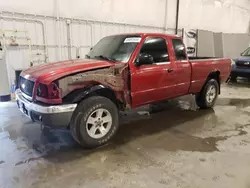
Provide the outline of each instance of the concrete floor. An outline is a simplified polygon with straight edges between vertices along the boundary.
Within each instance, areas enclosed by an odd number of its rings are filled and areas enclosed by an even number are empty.
[[[15,187],[26,188],[30,187],[67,188],[86,187],[91,188],[98,187],[172,187],[188,187],[192,188],[199,187],[209,188],[213,187],[228,188],[250,187],[250,92],[249,83],[242,82],[238,84],[224,85],[222,89],[222,94],[213,110],[197,110],[193,97],[187,96],[174,100],[169,101],[165,106],[165,111],[150,114],[133,112],[123,115],[122,124],[117,135],[109,144],[101,148],[93,150],[84,150],[75,143],[67,130],[52,130],[46,129],[41,131],[39,125],[31,122],[19,112],[14,102],[0,104],[0,183],[0,188]]]

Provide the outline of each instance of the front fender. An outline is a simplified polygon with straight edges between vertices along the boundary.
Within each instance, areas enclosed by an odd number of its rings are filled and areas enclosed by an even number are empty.
[[[102,96],[107,98],[111,100],[120,110],[124,110],[126,106],[126,102],[123,98],[121,93],[118,93],[113,90],[110,88],[101,84],[97,84],[99,85],[94,85],[80,89],[78,89],[70,93],[66,96],[63,98],[63,102],[66,103],[79,103],[85,99],[92,96]]]
[[[112,89],[109,88],[103,85],[99,84],[100,85],[96,85],[89,87],[81,89],[80,88],[78,92],[78,90],[73,93],[75,93],[74,96],[75,94],[73,101],[71,102],[76,103],[77,103],[81,101],[88,96],[92,95],[96,93],[96,91],[102,90],[104,89],[109,90],[113,92]]]

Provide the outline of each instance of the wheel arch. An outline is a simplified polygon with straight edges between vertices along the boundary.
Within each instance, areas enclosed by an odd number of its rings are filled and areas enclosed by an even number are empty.
[[[219,88],[219,95],[221,91],[221,86],[220,71],[219,70],[215,70],[215,71],[209,73],[209,75],[208,75],[206,80],[202,88],[203,91],[203,89],[209,80],[214,79],[218,82]]]
[[[117,98],[117,95],[115,91],[108,87],[101,84],[96,84],[98,85],[94,85],[87,87],[79,89],[77,89],[70,93],[66,96],[64,98],[65,101],[73,103],[79,103],[83,100],[92,96],[101,96],[105,97],[109,99],[120,109],[122,105],[121,106],[122,102]]]

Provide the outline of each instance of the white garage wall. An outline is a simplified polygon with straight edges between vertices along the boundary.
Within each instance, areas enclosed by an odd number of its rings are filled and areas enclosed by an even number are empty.
[[[36,0],[10,0],[6,1],[0,1],[0,8],[4,10],[36,14],[45,14],[47,15],[56,16],[56,10],[58,9],[60,16],[65,17],[80,18],[98,20],[116,22],[129,23],[149,25],[162,26],[164,22],[165,6],[166,1],[164,0],[103,0],[42,0],[44,1]]]
[[[107,21],[106,20],[118,22],[138,24],[151,25],[163,27],[166,22],[169,28],[174,28],[175,24],[176,4],[176,0],[97,0],[42,0],[44,1],[36,0],[10,0],[6,1],[0,1],[0,8],[4,10],[27,13],[51,15],[56,16],[56,10],[58,10],[59,16],[99,20]],[[180,0],[180,18],[179,27],[182,27],[198,29],[209,30],[217,32],[234,33],[244,33],[248,32],[249,20],[250,0]],[[167,4],[167,19],[165,19],[166,2]]]
[[[179,0],[183,3],[180,4],[180,26],[186,28],[193,28],[212,31],[214,32],[235,33],[247,33],[249,29],[250,13],[250,0]],[[170,22],[168,23],[174,24]]]

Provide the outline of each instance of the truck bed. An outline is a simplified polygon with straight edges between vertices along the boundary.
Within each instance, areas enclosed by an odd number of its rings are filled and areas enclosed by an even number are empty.
[[[217,72],[217,70],[220,74],[220,79],[222,82],[226,80],[227,80],[228,77],[231,70],[231,64],[228,63],[228,59],[203,57],[193,57],[195,58],[190,58],[190,63],[192,68],[191,85],[190,89],[190,93],[195,93],[200,92],[200,90],[204,84],[208,76],[211,72]]]

